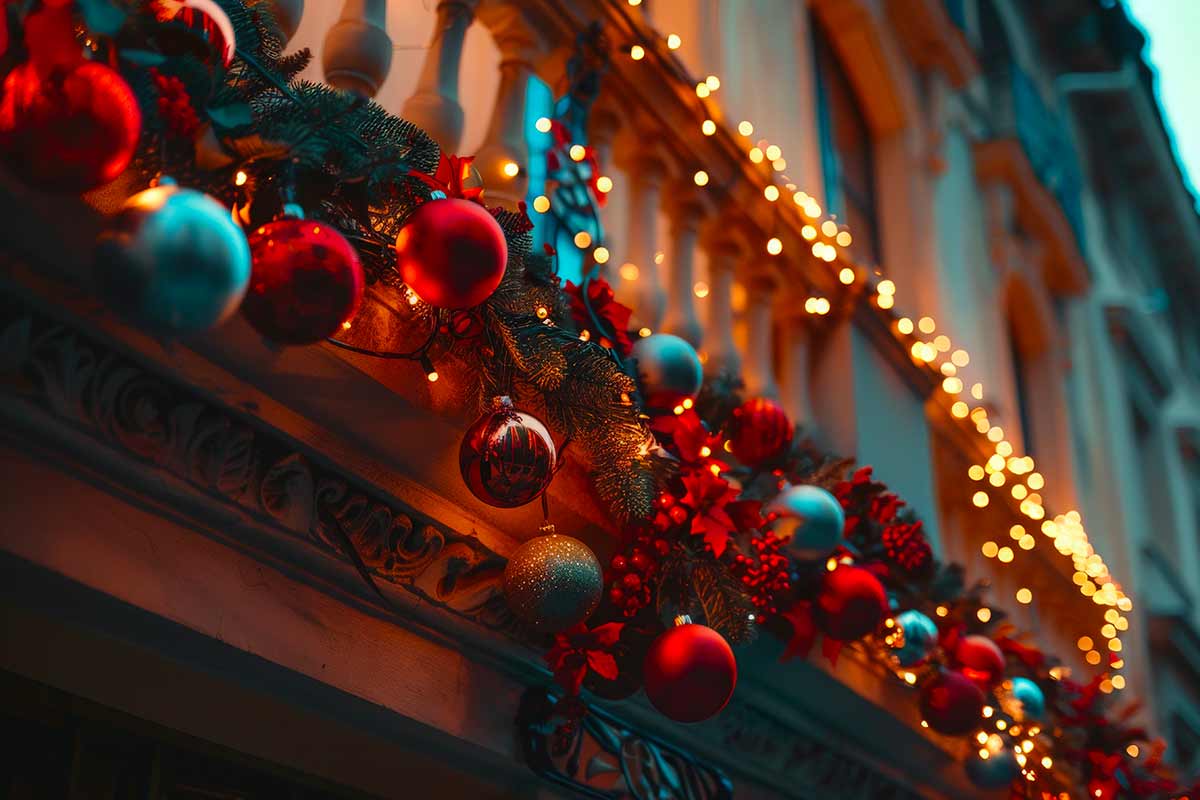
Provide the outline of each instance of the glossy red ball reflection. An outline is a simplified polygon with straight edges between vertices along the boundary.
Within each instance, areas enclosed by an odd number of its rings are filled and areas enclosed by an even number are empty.
[[[426,202],[416,209],[398,234],[396,242],[397,268],[404,282],[425,302],[441,308],[460,309],[479,305],[493,293],[502,280],[507,262],[507,244],[502,230],[494,217],[479,204],[461,199],[448,198]]]
[[[825,572],[815,606],[815,618],[819,627],[830,638],[841,641],[852,641],[867,635],[878,627],[888,612],[888,603],[885,591],[879,580],[869,571],[860,567],[841,565],[831,572]]]
[[[962,674],[985,690],[997,684],[1003,679],[1005,667],[1004,655],[998,646],[989,637],[978,635],[969,635],[960,639],[955,649],[954,655]]]
[[[973,682],[958,672],[946,671],[938,674],[921,689],[920,707],[923,718],[933,730],[946,735],[959,736],[968,734],[979,726],[985,698],[983,691]]]
[[[696,624],[683,624],[667,630],[652,643],[644,662],[644,685],[648,699],[658,711],[674,721],[689,723],[702,721],[715,715],[726,705],[734,690],[737,679],[737,663],[731,648],[724,638],[712,628]]]
[[[779,404],[767,398],[753,398],[744,402],[733,411],[728,426],[728,438],[733,455],[744,464],[753,467],[781,456],[791,444],[794,434],[794,425]]]
[[[521,506],[537,498],[548,486],[553,476],[556,462],[556,452],[552,438],[543,424],[532,415],[515,410],[507,398],[503,398],[494,411],[484,415],[467,430],[460,447],[460,469],[465,483],[475,496],[489,505],[504,508]]]
[[[256,228],[248,238],[252,257],[251,281],[243,306],[243,312],[254,327],[267,337],[280,343],[307,344],[320,341],[334,334],[357,313],[364,293],[364,274],[357,252],[335,228],[322,222],[302,219],[283,219]]]
[[[59,67],[42,76],[31,62],[16,67],[5,77],[0,105],[0,153],[9,168],[26,183],[47,191],[84,192],[109,183],[126,169],[136,149],[142,119],[133,91],[118,72],[100,63],[83,61],[69,68]]]

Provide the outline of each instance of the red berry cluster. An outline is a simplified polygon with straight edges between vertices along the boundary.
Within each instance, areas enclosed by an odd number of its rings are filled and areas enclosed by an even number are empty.
[[[750,544],[753,554],[738,553],[734,558],[731,570],[745,588],[756,610],[759,621],[767,616],[778,613],[776,599],[790,588],[790,571],[789,560],[783,548],[783,542],[772,532],[768,531],[752,538]]]
[[[173,133],[182,137],[192,137],[200,127],[200,121],[192,104],[191,99],[181,79],[175,76],[167,76],[152,68],[151,76],[159,95],[157,104],[159,113],[166,122],[168,129]]]
[[[928,567],[932,560],[932,551],[927,539],[923,532],[923,527],[920,521],[890,525],[883,530],[881,540],[887,559],[908,573],[917,573]]]
[[[670,542],[656,531],[647,531],[638,535],[625,552],[614,555],[610,563],[609,580],[609,601],[626,616],[632,616],[650,603],[651,599],[650,583],[658,567],[658,561],[670,551]]]
[[[659,495],[655,511],[650,523],[655,531],[664,533],[674,527],[681,525],[688,520],[691,514],[690,510],[679,503],[679,498],[665,491]]]

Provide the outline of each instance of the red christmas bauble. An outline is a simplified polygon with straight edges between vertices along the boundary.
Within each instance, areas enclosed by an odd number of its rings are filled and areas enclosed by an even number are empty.
[[[42,190],[65,192],[84,192],[111,182],[124,171],[133,156],[140,132],[141,116],[134,93],[118,72],[98,62],[82,61],[67,67],[56,67],[41,75],[31,62],[14,68],[4,80],[0,112],[0,152],[9,168],[25,182]]]
[[[460,468],[464,481],[475,496],[489,505],[504,508],[521,506],[537,498],[548,486],[553,476],[556,460],[556,451],[552,438],[543,424],[533,416],[516,410],[506,396],[497,400],[495,410],[480,417],[466,432],[460,448]]]
[[[728,438],[733,455],[744,464],[753,467],[772,460],[783,454],[790,445],[794,435],[794,425],[778,403],[766,398],[754,398],[744,402],[733,411],[728,426]]]
[[[860,567],[842,565],[824,575],[814,608],[816,623],[828,637],[840,641],[850,641],[862,638],[876,629],[887,615],[888,603],[883,586],[871,572]]]
[[[973,682],[959,672],[944,671],[938,674],[921,689],[920,707],[923,718],[933,730],[946,735],[957,736],[966,735],[978,727],[985,701],[985,693]]]
[[[474,307],[485,301],[501,283],[507,262],[507,246],[503,231],[493,216],[479,204],[465,200],[449,198],[429,201],[418,207],[398,234],[396,244],[397,268],[404,282],[424,301],[436,307],[457,309]]]
[[[997,684],[1003,679],[1005,667],[1005,658],[999,647],[989,637],[978,635],[968,635],[960,639],[955,649],[954,655],[962,674],[986,691]]]
[[[231,63],[236,52],[235,30],[229,17],[215,0],[154,0],[153,9],[158,21],[176,23],[194,39],[204,44],[197,51],[197,55],[204,61],[212,60],[214,55],[225,67]],[[171,52],[183,52],[191,42],[177,37],[169,37],[170,28],[158,32],[158,37],[164,41]]]
[[[651,704],[663,715],[677,722],[699,722],[714,716],[726,705],[734,690],[737,678],[737,664],[731,648],[721,635],[707,626],[688,623],[668,629],[652,643],[644,662],[644,687]]]
[[[364,274],[357,252],[333,226],[319,221],[288,218],[257,227],[249,237],[252,260],[251,282],[242,308],[248,320],[264,336],[281,343],[308,344],[323,340],[336,332],[358,312],[364,290]]]

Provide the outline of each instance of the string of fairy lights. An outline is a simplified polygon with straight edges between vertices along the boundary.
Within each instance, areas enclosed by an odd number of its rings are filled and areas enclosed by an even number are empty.
[[[1043,497],[1045,478],[1030,455],[1019,455],[1001,427],[989,418],[982,382],[966,384],[960,372],[972,362],[968,349],[956,346],[931,315],[915,319],[893,313],[897,290],[895,282],[856,265],[845,251],[853,244],[852,232],[823,210],[815,197],[801,190],[786,176],[787,162],[780,145],[755,137],[756,127],[744,118],[729,135],[741,145],[746,158],[765,176],[762,199],[799,216],[799,231],[814,258],[829,264],[839,283],[848,288],[863,279],[867,285],[863,296],[890,317],[890,330],[909,352],[914,362],[940,376],[940,389],[950,400],[950,414],[962,424],[971,424],[993,453],[982,463],[970,466],[967,474],[971,503],[982,510],[1006,490],[1025,520],[1010,527],[1005,540],[984,542],[981,554],[1004,565],[1013,563],[1019,551],[1033,551],[1048,542],[1060,555],[1071,560],[1073,583],[1079,593],[1105,609],[1098,636],[1081,635],[1076,642],[1086,664],[1120,670],[1123,666],[1121,634],[1128,630],[1133,605],[1089,540],[1079,512],[1073,509],[1048,519]],[[718,133],[718,114],[710,113],[722,81],[716,74],[694,84],[701,118],[698,129],[706,137]],[[654,33],[624,50],[634,63],[645,60],[648,47],[660,42],[671,52],[683,46],[680,35]],[[815,295],[804,300],[804,311],[815,316],[827,315],[832,308],[829,298]],[[642,273],[637,264],[624,263],[616,272],[623,281],[637,281]],[[1107,694],[1125,687],[1125,679],[1119,672],[1104,680],[1099,689]],[[781,256],[785,245],[779,236],[770,236],[763,244],[767,255]],[[1035,597],[1031,588],[1021,585],[1013,595],[1018,604],[1030,605]],[[597,245],[589,254],[596,264],[609,262],[609,249]],[[535,212],[546,213],[551,206],[548,197],[540,195],[532,203]],[[711,182],[708,172],[702,169],[693,174],[694,185],[703,188]],[[595,244],[587,233],[575,237],[575,245],[585,252]],[[580,162],[588,155],[583,145],[574,145],[567,151],[572,159]],[[603,194],[613,189],[612,177],[603,174],[595,183]],[[700,280],[694,286],[695,297],[705,299],[710,288]],[[985,732],[980,732],[981,758],[993,744]],[[534,123],[537,131],[550,131],[550,120],[543,118]],[[979,620],[987,623],[992,613],[986,606],[978,611]],[[906,683],[915,683],[915,675],[900,673]],[[641,6],[641,0],[624,0],[630,6]],[[655,264],[662,264],[663,253],[654,255]],[[1020,747],[1022,754],[1028,754],[1033,745]],[[651,330],[643,327],[638,334],[648,336]],[[942,606],[936,612],[943,616],[949,611]]]

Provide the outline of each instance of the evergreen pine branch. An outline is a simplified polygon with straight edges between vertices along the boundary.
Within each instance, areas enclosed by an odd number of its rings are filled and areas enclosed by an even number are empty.
[[[753,617],[755,609],[740,583],[724,565],[708,554],[699,559],[692,570],[691,583],[697,605],[707,625],[720,633],[732,644],[740,644],[753,640],[756,630]]]
[[[218,0],[234,27],[238,54],[227,69],[182,55],[163,53],[173,74],[182,75],[198,115],[209,122],[222,152],[208,155],[209,170],[198,168],[194,142],[174,149],[166,136],[149,137],[139,162],[147,176],[168,170],[188,184],[230,202],[246,200],[231,187],[234,169],[252,171],[256,191],[290,192],[311,213],[337,226],[355,241],[372,284],[399,285],[391,245],[415,209],[430,199],[429,185],[417,176],[435,174],[441,155],[438,145],[414,124],[393,116],[373,102],[327,86],[295,79],[312,57],[306,50],[284,56],[284,41],[267,0]],[[474,368],[476,397],[484,408],[496,394],[506,394],[576,443],[594,475],[598,494],[620,521],[648,516],[660,484],[660,470],[646,450],[652,439],[633,401],[635,384],[609,352],[557,324],[569,320],[569,307],[550,259],[530,256],[529,222],[524,212],[493,211],[506,238],[509,259],[501,285],[481,309],[486,347],[474,340],[457,347],[453,339],[435,345],[437,352],[459,358]],[[157,100],[153,86],[142,79],[139,92],[151,131],[156,131]],[[269,196],[260,208],[279,207]]]

